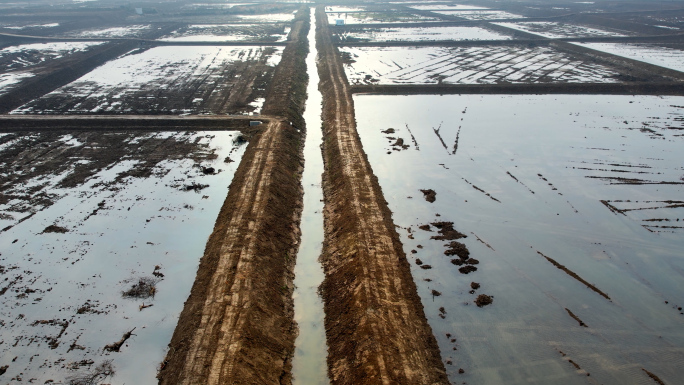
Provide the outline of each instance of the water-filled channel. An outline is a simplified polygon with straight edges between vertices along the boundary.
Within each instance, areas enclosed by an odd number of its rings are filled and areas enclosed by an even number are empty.
[[[304,115],[307,127],[306,139],[304,153],[305,163],[302,181],[304,189],[304,201],[301,225],[302,237],[295,270],[295,319],[299,326],[299,330],[293,362],[293,384],[328,384],[326,365],[327,350],[325,337],[323,305],[317,289],[323,280],[324,274],[318,259],[321,253],[324,236],[323,225],[323,194],[321,185],[322,181],[323,163],[320,147],[322,142],[321,119],[321,110],[322,96],[318,89],[319,78],[316,67],[317,53],[315,43],[315,18],[313,8],[311,14],[311,27],[308,36],[310,50],[306,60],[309,77],[307,92],[308,98]]]

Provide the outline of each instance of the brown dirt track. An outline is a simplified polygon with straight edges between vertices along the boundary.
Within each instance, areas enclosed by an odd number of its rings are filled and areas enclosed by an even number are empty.
[[[159,384],[287,384],[291,382],[291,361],[297,329],[293,317],[293,271],[298,244],[302,194],[301,184],[303,134],[283,120],[272,120],[264,130],[260,130],[251,138],[249,146],[235,175],[200,264],[195,282],[169,346],[169,351],[159,373]],[[292,39],[275,74],[263,112],[284,117],[296,123],[295,115],[301,116],[301,87],[293,73],[306,73],[303,68],[304,56],[296,54],[306,42],[308,9],[303,9],[293,29]]]
[[[325,238],[322,259],[326,276],[321,287],[325,306],[325,324],[329,351],[328,358],[329,375],[332,384],[449,384],[436,341],[428,324],[401,244],[379,185],[362,148],[355,124],[353,101],[338,52],[332,44],[326,16],[321,8],[317,8],[317,44],[319,55],[320,88],[324,97],[324,156]]]

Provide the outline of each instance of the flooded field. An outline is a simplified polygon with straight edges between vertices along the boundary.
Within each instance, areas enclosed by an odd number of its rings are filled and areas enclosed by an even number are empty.
[[[353,42],[366,41],[373,42],[396,41],[418,41],[463,40],[510,40],[512,37],[480,27],[431,27],[409,28],[404,27],[402,28],[368,28],[361,30],[346,31],[336,34],[335,37],[342,42]]]
[[[435,13],[436,13],[463,18],[469,20],[486,20],[509,19],[515,19],[524,18],[522,15],[510,13],[511,12],[499,11],[478,10],[470,11],[460,11],[440,10],[436,10]]]
[[[677,383],[684,360],[681,285],[684,268],[681,257],[684,228],[684,155],[681,150],[684,128],[684,98],[636,96],[369,96],[354,96],[360,137],[400,232],[427,316],[438,341],[452,383],[565,384],[652,383],[649,372],[667,383]]]
[[[172,333],[195,276],[198,262],[245,147],[237,132],[153,133],[104,133],[82,132],[77,134],[41,133],[25,135],[5,134],[0,138],[0,172],[2,176],[0,211],[1,221],[0,290],[3,300],[0,306],[0,350],[3,357],[3,383],[89,383],[74,381],[91,378],[113,384],[153,384]]]
[[[56,42],[52,43],[44,43],[26,44],[6,47],[0,50],[0,95],[5,94],[20,84],[22,80],[36,76],[33,71],[35,67],[48,65],[53,61],[87,51],[93,47],[102,44],[101,42]]]
[[[587,37],[593,37],[610,36],[614,37],[621,36],[626,36],[623,32],[619,32],[599,29],[577,25],[558,22],[531,22],[509,23],[504,22],[496,24],[510,28],[539,35],[544,37],[551,38]]]
[[[600,51],[605,52],[624,57],[684,72],[684,50],[679,49],[647,44],[631,44],[609,43],[575,43],[575,44]]]
[[[193,24],[172,32],[169,36],[162,37],[160,40],[167,41],[180,41],[184,42],[201,41],[256,41],[279,42],[285,41],[290,30],[289,26],[285,24],[255,24],[251,25],[247,24]]]
[[[484,7],[471,5],[451,4],[429,4],[429,1],[428,4],[419,5],[413,4],[407,5],[411,8],[422,10],[431,10],[429,11],[438,10],[452,10],[456,11],[465,10],[485,10],[489,8]]]
[[[236,15],[240,19],[249,22],[263,23],[286,22],[292,21],[294,17],[294,13],[279,13],[277,14],[268,14],[246,15]]]
[[[0,50],[0,72],[5,73],[11,71],[24,70],[49,61],[59,59],[66,56],[83,52],[103,43],[101,42],[52,42],[50,43],[45,43],[25,44],[7,47]]]
[[[183,47],[167,46],[136,50],[103,65],[77,80],[15,110],[14,114],[85,113],[148,113],[192,114],[250,112],[260,106],[248,105],[265,94],[266,86],[272,76],[274,68],[280,60],[282,47],[231,47],[189,46]]]
[[[140,37],[151,30],[154,27],[150,25],[128,25],[130,26],[101,28],[94,28],[85,30],[73,31],[63,34],[67,37],[86,38],[127,38]]]
[[[614,82],[617,73],[606,67],[592,63],[588,63],[548,47],[506,46],[484,46],[482,47],[341,47],[340,50],[345,57],[345,70],[351,84],[415,84],[460,83],[464,84],[508,82],[513,83],[536,82]]]
[[[438,21],[438,18],[418,15],[408,12],[350,12],[328,13],[327,15],[330,24],[335,25],[337,20],[343,20],[345,24],[361,24],[384,23],[410,23],[417,22]]]

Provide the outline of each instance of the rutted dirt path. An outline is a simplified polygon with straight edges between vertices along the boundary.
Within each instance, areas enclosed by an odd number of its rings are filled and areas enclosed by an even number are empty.
[[[322,258],[326,276],[322,289],[325,305],[325,323],[329,349],[328,362],[329,374],[332,384],[449,384],[436,341],[424,315],[423,308],[404,253],[379,185],[368,162],[356,130],[353,101],[340,58],[331,41],[327,18],[320,6],[317,10],[317,44],[320,57],[319,71],[324,102],[324,148],[325,239]]]
[[[297,330],[293,315],[293,271],[299,240],[298,226],[302,202],[301,184],[303,132],[287,122],[297,122],[303,95],[298,91],[302,86],[292,74],[304,71],[300,45],[307,46],[304,37],[308,30],[308,7],[304,9],[293,28],[294,34],[273,80],[274,86],[269,92],[264,111],[274,116],[282,116],[283,120],[271,120],[264,129],[256,129],[231,185],[228,196],[222,208],[200,264],[194,285],[181,315],[159,375],[160,384],[287,384],[291,382],[291,362]]]

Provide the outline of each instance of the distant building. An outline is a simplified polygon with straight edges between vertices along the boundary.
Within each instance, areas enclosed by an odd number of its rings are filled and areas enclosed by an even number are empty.
[[[135,10],[136,14],[141,15],[143,14],[143,8],[135,8]]]
[[[345,24],[345,20],[343,19],[336,19],[335,21],[335,25],[338,26],[344,26]]]

